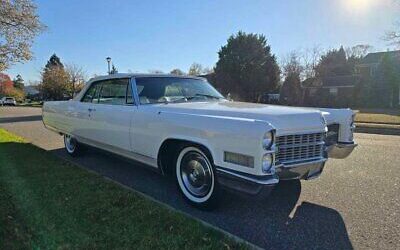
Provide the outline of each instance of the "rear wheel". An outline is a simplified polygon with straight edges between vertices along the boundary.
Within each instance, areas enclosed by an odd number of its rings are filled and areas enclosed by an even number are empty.
[[[64,140],[65,148],[68,154],[74,157],[82,154],[84,150],[83,145],[79,144],[77,140],[73,137],[70,135],[65,134],[64,136]]]
[[[209,157],[200,148],[193,146],[186,146],[181,149],[176,160],[176,178],[178,186],[185,199],[191,204],[202,209],[211,209],[217,206],[219,189],[217,183],[214,169]]]

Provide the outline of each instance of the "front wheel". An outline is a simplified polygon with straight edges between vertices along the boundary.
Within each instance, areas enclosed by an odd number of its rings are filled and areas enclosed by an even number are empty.
[[[216,177],[213,166],[209,158],[200,148],[193,146],[185,146],[179,153],[176,160],[176,177],[178,186],[184,197],[190,204],[203,209],[211,209],[217,206],[219,189],[217,184]]]
[[[74,156],[72,157],[78,156],[82,154],[84,150],[83,145],[79,144],[77,140],[73,137],[70,135],[65,134],[64,137],[64,143],[66,151],[69,155]]]

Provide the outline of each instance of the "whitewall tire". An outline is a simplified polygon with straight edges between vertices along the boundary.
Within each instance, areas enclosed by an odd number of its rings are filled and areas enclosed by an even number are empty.
[[[78,156],[82,154],[83,150],[83,146],[80,144],[78,142],[73,136],[65,134],[64,137],[64,141],[65,149],[68,154],[72,156]]]
[[[182,148],[177,156],[176,163],[176,176],[177,184],[184,198],[191,204],[197,207],[207,209],[213,208],[217,204],[218,194],[218,187],[214,170],[214,168],[209,158],[202,150],[194,146],[187,146]]]

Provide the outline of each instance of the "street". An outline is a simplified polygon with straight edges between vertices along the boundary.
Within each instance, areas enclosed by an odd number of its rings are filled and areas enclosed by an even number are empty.
[[[33,144],[79,165],[152,197],[175,208],[200,219],[263,248],[274,249],[354,249],[400,249],[400,136],[380,135],[357,133],[355,139],[359,145],[350,157],[343,160],[329,160],[321,177],[311,181],[294,181],[281,183],[273,192],[269,198],[263,200],[249,197],[243,197],[227,192],[223,195],[221,205],[216,211],[210,212],[201,211],[188,206],[179,195],[173,181],[163,177],[137,163],[92,148],[81,158],[71,158],[64,151],[62,137],[44,128],[41,118],[41,109],[24,107],[0,107],[0,127],[23,137]]]

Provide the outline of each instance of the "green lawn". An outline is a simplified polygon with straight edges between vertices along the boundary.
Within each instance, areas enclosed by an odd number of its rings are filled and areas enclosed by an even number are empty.
[[[367,123],[376,123],[395,124],[399,124],[400,126],[400,109],[361,109],[356,115],[355,120],[356,122]]]
[[[104,179],[100,176],[86,171],[58,158],[52,154],[25,142],[20,138],[0,129],[0,249],[74,249],[78,248],[91,249],[113,249],[117,248],[156,249],[245,249],[247,245],[240,244],[223,234],[208,227],[184,215],[171,210],[134,192],[130,191]]]

